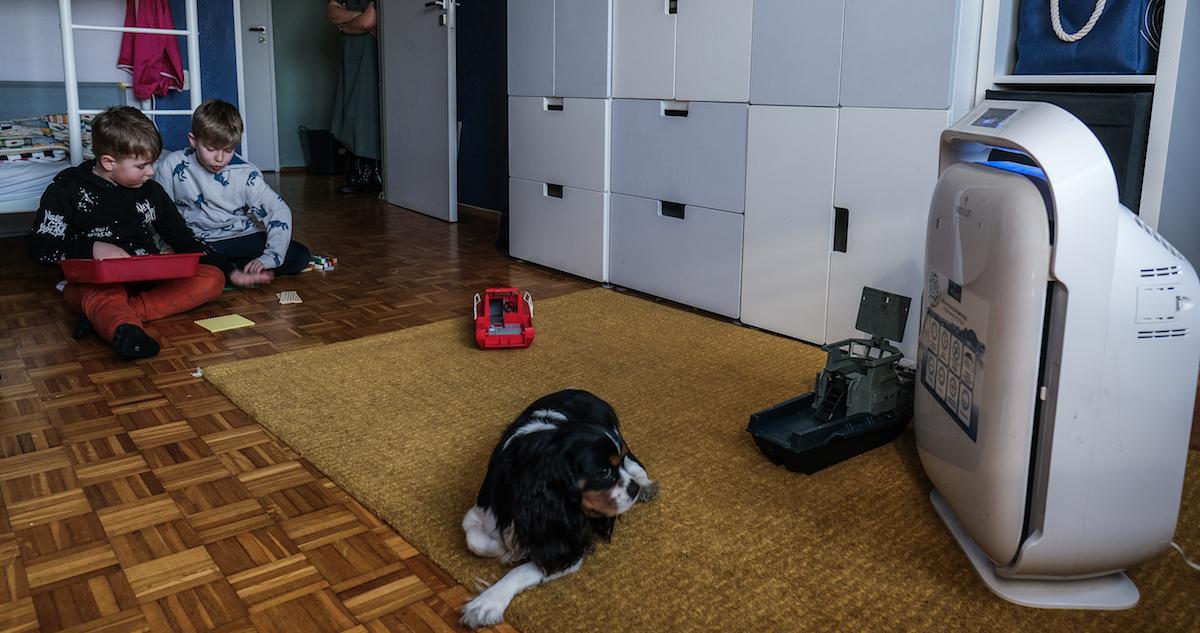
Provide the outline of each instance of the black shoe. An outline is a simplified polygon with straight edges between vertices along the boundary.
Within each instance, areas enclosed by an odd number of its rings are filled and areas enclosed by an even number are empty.
[[[117,327],[112,340],[113,347],[121,358],[126,360],[156,357],[160,350],[160,345],[142,329],[135,325],[126,323]]]
[[[367,182],[365,183],[345,185],[337,189],[338,193],[346,194],[355,193],[377,193],[382,191],[382,185],[378,182]]]
[[[94,332],[94,328],[86,316],[80,316],[74,329],[72,335],[74,339],[78,340],[88,336]]]

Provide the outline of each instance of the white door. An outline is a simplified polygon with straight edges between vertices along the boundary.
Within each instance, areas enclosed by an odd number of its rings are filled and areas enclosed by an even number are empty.
[[[745,102],[749,100],[753,0],[688,0],[678,4],[676,37],[674,99],[686,101],[712,101]]]
[[[631,98],[673,99],[675,79],[676,19],[675,3],[668,0],[613,0],[612,93],[614,97]]]
[[[863,285],[910,297],[913,306],[919,306],[923,284],[926,228],[933,190],[937,180],[940,132],[950,124],[949,112],[940,110],[840,108],[838,125],[834,206],[845,211],[834,232],[846,236],[831,252],[827,314],[827,341],[864,336],[855,327]],[[908,359],[916,359],[919,309],[910,309],[903,342],[897,345]]]
[[[245,130],[242,152],[243,158],[264,171],[275,171],[279,169],[273,38],[271,15],[271,0],[240,0],[239,14],[240,18],[241,71],[239,79],[242,101],[240,110],[244,120]]]
[[[828,158],[835,155],[837,140],[838,108],[753,106],[749,107],[747,171],[740,318],[744,323],[819,344],[826,343],[826,304],[834,220],[834,162]]]
[[[378,3],[381,58],[384,194],[389,203],[451,222],[457,222],[457,145],[455,0],[392,0]]]

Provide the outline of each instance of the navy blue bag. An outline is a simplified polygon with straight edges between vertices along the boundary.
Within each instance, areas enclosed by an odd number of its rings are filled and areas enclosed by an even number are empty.
[[[1156,54],[1150,42],[1161,21],[1162,0],[1020,0],[1015,74],[1146,74],[1155,72]],[[1054,28],[1056,14],[1059,29]]]

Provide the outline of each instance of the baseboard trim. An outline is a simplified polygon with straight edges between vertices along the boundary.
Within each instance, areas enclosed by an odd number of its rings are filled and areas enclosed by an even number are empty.
[[[497,219],[502,213],[496,210],[463,203],[459,203],[459,211],[464,214],[487,219]]]

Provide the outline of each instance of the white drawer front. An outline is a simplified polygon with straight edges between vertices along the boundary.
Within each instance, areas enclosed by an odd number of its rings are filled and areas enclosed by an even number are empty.
[[[663,209],[659,201],[613,193],[610,200],[610,240],[609,276],[610,282],[736,319],[739,314],[742,247],[742,215],[733,213],[693,206],[683,207],[683,218],[669,217],[670,209]]]
[[[509,248],[512,256],[597,281],[606,281],[608,246],[608,193],[568,187],[562,187],[557,190],[542,182],[511,178],[509,182],[510,209]]]
[[[612,190],[616,192],[740,213],[744,208],[746,164],[747,104],[696,102],[680,103],[652,100],[614,100],[612,107]],[[687,116],[671,116],[682,113],[685,107]]]
[[[601,99],[546,98],[537,97],[511,97],[509,101],[509,176],[599,191],[608,191],[608,148],[610,100]]]

